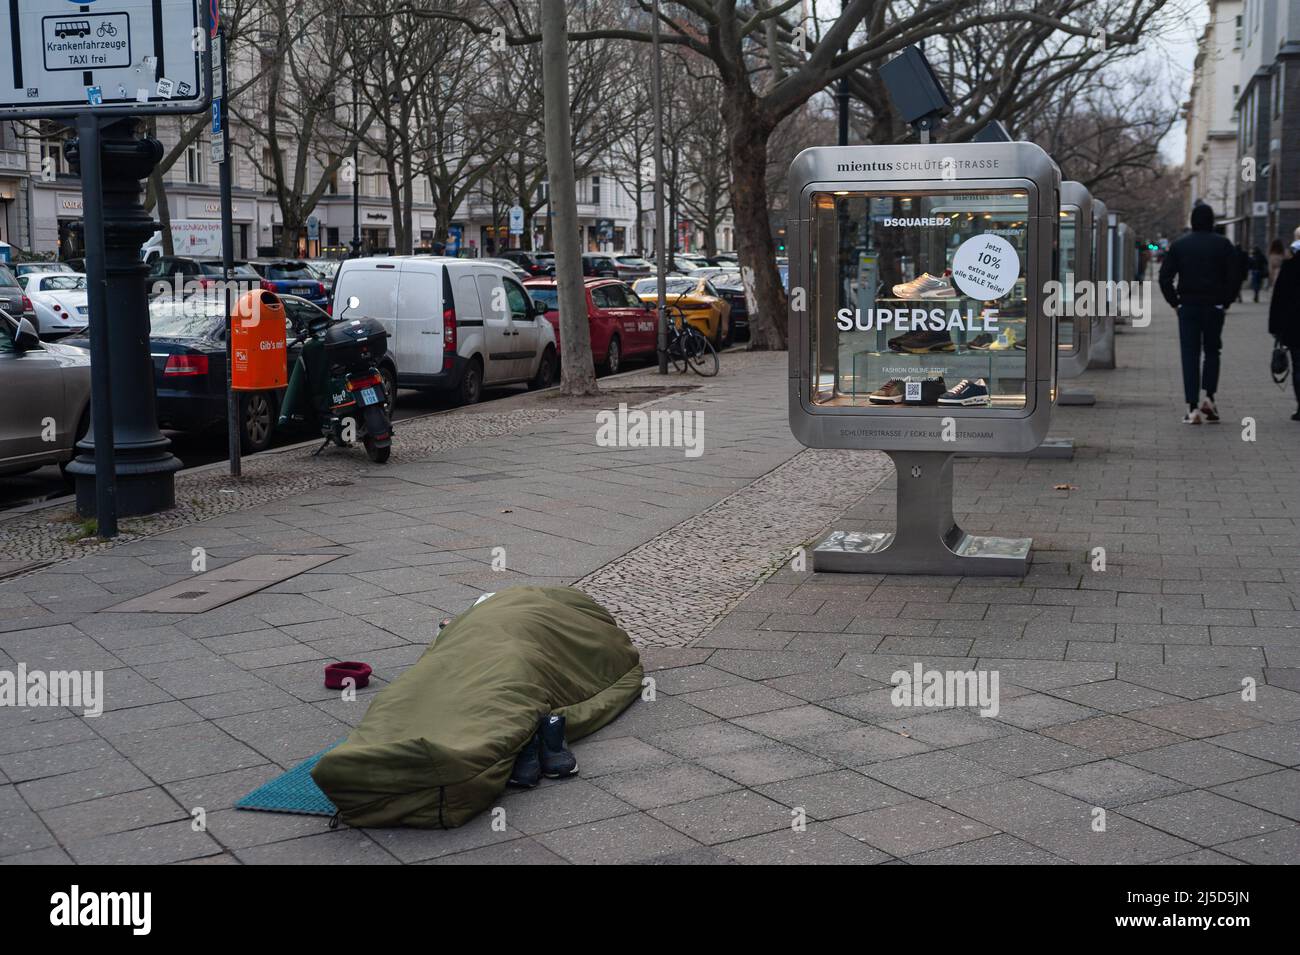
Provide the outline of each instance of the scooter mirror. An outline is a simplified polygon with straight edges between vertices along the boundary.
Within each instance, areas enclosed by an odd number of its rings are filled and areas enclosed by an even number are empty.
[[[348,309],[354,309],[360,306],[360,299],[356,296],[350,296],[347,301]]]

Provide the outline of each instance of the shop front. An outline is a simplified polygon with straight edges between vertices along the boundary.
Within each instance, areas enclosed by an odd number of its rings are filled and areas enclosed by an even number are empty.
[[[1061,188],[1061,207],[1059,217],[1059,294],[1057,298],[1058,376],[1061,381],[1078,378],[1089,366],[1093,322],[1089,313],[1094,310],[1096,300],[1092,290],[1080,295],[1086,284],[1094,281],[1095,236],[1094,201],[1088,189],[1078,182],[1064,181]],[[1063,387],[1057,394],[1057,404],[1068,406],[1088,406],[1096,404],[1095,394],[1088,389]]]
[[[1005,143],[904,146],[818,147],[800,153],[790,171],[790,423],[795,436],[808,447],[882,450],[890,454],[898,471],[898,527],[894,533],[835,532],[814,550],[814,568],[825,571],[986,574],[1023,574],[1028,567],[1029,540],[969,536],[952,519],[952,456],[1031,452],[1047,435],[1054,395],[1057,344],[1054,318],[1045,307],[1044,283],[1058,275],[1054,256],[1060,206],[1060,173],[1045,152],[1032,143]]]

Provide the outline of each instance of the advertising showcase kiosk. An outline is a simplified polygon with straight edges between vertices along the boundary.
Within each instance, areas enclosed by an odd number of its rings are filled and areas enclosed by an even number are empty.
[[[808,447],[885,451],[897,470],[897,528],[891,532],[834,531],[813,550],[816,571],[1022,576],[1027,570],[1031,540],[969,535],[957,526],[952,513],[953,455],[1023,454],[1040,445],[1048,431],[1055,387],[1056,335],[1053,318],[1044,309],[1044,283],[1057,275],[1055,252],[1061,186],[1059,172],[1044,150],[1029,142],[822,147],[804,150],[790,166],[787,235],[790,247],[790,424],[795,437]]]
[[[1108,293],[1097,297],[1097,310],[1104,310],[1105,314],[1093,316],[1091,340],[1089,368],[1110,369],[1115,368],[1115,320],[1113,306]],[[1111,218],[1106,206],[1101,200],[1094,199],[1094,279],[1099,289],[1116,277],[1111,273],[1111,235],[1110,226]]]
[[[1062,380],[1076,378],[1088,368],[1091,353],[1092,323],[1089,317],[1074,315],[1075,291],[1076,282],[1091,281],[1095,251],[1093,208],[1094,200],[1086,187],[1076,181],[1064,181],[1061,187],[1061,205],[1059,219],[1059,280],[1062,288],[1061,297],[1062,307],[1057,314],[1058,378]],[[1095,404],[1095,393],[1085,389],[1070,389],[1062,386],[1057,395],[1057,404],[1074,406]]]

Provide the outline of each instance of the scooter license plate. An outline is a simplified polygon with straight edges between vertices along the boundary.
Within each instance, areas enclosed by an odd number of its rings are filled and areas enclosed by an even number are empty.
[[[359,392],[362,405],[367,406],[376,405],[382,403],[378,390],[374,387],[368,387],[363,389]]]

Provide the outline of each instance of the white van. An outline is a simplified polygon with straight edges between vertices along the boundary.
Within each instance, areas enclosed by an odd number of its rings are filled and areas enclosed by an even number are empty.
[[[471,259],[427,256],[386,256],[345,260],[338,270],[334,290],[335,313],[340,315],[353,295],[360,301],[353,313],[379,320],[390,332],[389,348],[396,360],[400,387],[455,391],[461,403],[477,403],[483,387],[525,382],[532,388],[547,387],[555,382],[559,361],[554,330],[545,316],[545,305],[533,302],[525,289],[505,268]]]

